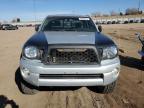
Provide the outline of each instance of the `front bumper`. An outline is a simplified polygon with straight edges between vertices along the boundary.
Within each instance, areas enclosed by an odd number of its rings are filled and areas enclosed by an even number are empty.
[[[114,59],[101,61],[101,64],[99,65],[45,65],[38,60],[30,60],[25,58],[21,58],[20,62],[20,66],[21,74],[24,80],[31,84],[35,86],[96,86],[100,85],[102,86],[107,85],[117,80],[119,74],[120,68],[120,62],[118,57]],[[59,78],[58,79],[54,77],[49,79],[47,78],[40,78],[41,73],[42,75],[46,74],[59,75],[63,74],[70,75],[75,74],[73,75],[85,74],[89,75],[96,74],[102,74],[103,76],[103,78],[98,77],[98,78]]]

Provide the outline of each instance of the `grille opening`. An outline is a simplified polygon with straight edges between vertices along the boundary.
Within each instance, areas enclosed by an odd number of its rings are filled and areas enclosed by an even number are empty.
[[[40,74],[39,78],[42,79],[90,79],[103,78],[103,74]]]
[[[93,64],[98,62],[98,61],[95,51],[92,49],[76,49],[72,48],[70,49],[51,49],[49,54],[49,58],[50,64]]]

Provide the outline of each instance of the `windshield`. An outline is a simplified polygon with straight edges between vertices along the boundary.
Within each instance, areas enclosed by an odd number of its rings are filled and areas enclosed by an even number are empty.
[[[11,26],[8,24],[3,24],[3,26]]]
[[[59,17],[61,18],[57,17],[59,18],[47,18],[44,22],[43,26],[42,27],[42,31],[82,31],[91,32],[96,31],[96,28],[94,24],[90,18],[71,18]]]
[[[8,24],[3,24],[3,26],[8,26],[9,27],[14,25]]]

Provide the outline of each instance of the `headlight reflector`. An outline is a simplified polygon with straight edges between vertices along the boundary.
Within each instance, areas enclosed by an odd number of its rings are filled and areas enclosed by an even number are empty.
[[[118,53],[117,47],[115,46],[109,46],[111,47],[107,47],[103,49],[103,57],[101,58],[106,59],[110,59],[115,57]]]
[[[25,47],[24,51],[24,55],[28,58],[36,58],[38,55],[38,49],[36,47],[32,46],[27,46],[29,47]]]

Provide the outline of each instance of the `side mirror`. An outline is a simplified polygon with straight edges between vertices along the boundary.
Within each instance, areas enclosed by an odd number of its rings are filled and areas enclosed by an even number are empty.
[[[100,25],[98,25],[98,28],[99,32],[102,32],[102,26]]]
[[[40,26],[41,25],[35,25],[35,31],[38,31]]]

